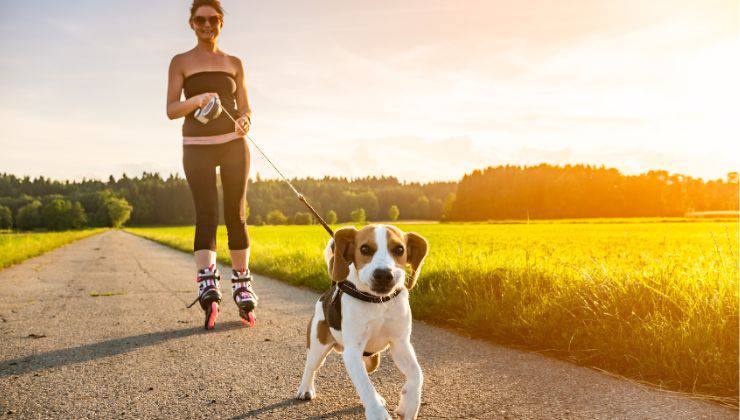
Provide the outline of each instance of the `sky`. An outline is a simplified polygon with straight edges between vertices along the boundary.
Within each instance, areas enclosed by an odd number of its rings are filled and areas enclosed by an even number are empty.
[[[284,1],[222,0],[226,13],[219,48],[243,60],[252,115],[251,136],[287,176],[394,176],[405,181],[459,180],[466,172],[492,165],[562,164],[585,163],[615,167],[628,175],[658,169],[714,180],[740,168],[740,42],[738,1],[732,0],[545,0],[387,1]],[[181,121],[166,118],[167,69],[172,56],[192,48],[197,40],[187,24],[189,1],[173,0],[112,2],[33,0],[3,3],[0,22],[0,172],[74,180],[140,175],[144,171],[183,175]],[[252,174],[271,179],[277,176],[252,145]]]

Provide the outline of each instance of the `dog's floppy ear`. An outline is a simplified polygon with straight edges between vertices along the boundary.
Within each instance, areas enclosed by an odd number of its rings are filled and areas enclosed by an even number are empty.
[[[407,263],[411,265],[411,274],[409,278],[407,278],[406,287],[410,290],[415,286],[421,269],[422,264],[428,252],[428,242],[421,236],[412,232],[410,232],[405,234],[406,247],[408,252]]]
[[[333,250],[334,252],[329,264],[331,276],[333,281],[338,282],[344,281],[349,274],[349,265],[353,262],[354,252],[354,245],[355,237],[358,231],[355,227],[344,227],[336,231],[334,235]]]

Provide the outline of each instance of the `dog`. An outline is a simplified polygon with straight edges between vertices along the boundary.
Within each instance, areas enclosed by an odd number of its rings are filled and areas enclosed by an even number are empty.
[[[400,394],[399,404],[395,412],[401,419],[416,419],[420,404],[423,375],[410,340],[412,320],[408,297],[417,280],[424,260],[428,252],[428,241],[414,232],[405,233],[392,225],[372,224],[358,230],[352,226],[338,229],[325,247],[324,256],[333,284],[316,302],[314,313],[307,327],[307,353],[305,369],[297,394],[299,400],[312,400],[316,394],[314,383],[316,373],[331,350],[342,353],[344,364],[365,409],[367,419],[390,419],[383,397],[378,394],[368,376],[379,367],[381,352],[389,348],[393,360],[406,379]],[[411,273],[407,277],[405,267],[411,266]]]

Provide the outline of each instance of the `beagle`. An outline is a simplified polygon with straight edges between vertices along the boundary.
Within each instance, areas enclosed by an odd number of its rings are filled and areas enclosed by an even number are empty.
[[[400,418],[415,419],[420,405],[423,376],[410,340],[412,320],[408,297],[418,278],[422,264],[428,252],[428,242],[416,233],[405,233],[392,225],[372,224],[358,230],[351,226],[338,229],[325,248],[324,256],[333,284],[318,300],[307,330],[307,353],[305,369],[297,394],[297,399],[310,400],[316,396],[314,381],[317,371],[331,350],[342,353],[344,364],[365,409],[367,419],[390,419],[384,400],[376,391],[368,376],[379,366],[381,352],[389,348],[393,360],[407,380],[400,393],[399,404],[395,412]],[[411,275],[406,277],[405,265],[411,265]]]

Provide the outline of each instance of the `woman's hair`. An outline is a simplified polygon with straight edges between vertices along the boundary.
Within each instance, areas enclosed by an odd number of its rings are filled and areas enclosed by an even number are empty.
[[[199,7],[204,6],[209,6],[213,8],[222,16],[224,15],[224,11],[221,5],[219,0],[194,0],[191,6],[190,11],[190,20],[194,17],[195,13]]]

